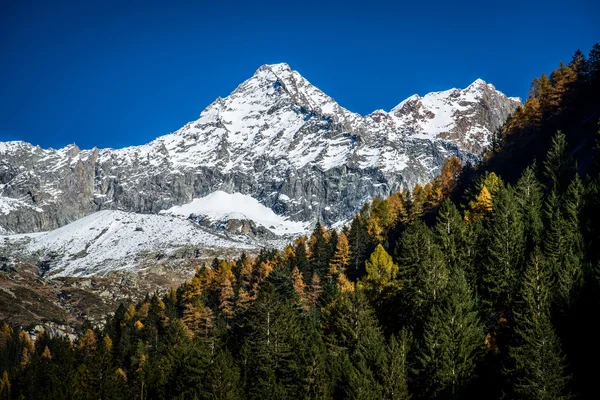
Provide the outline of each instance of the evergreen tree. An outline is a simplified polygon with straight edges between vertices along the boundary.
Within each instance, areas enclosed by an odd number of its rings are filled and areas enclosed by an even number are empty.
[[[418,357],[419,372],[424,398],[462,398],[468,388],[469,382],[473,380],[477,361],[477,356],[484,339],[483,330],[477,315],[474,301],[463,271],[459,269],[453,273],[443,302],[440,306],[435,306],[425,326],[422,348]]]
[[[494,202],[494,213],[487,225],[485,245],[487,246],[487,253],[482,271],[481,281],[482,287],[481,291],[486,309],[491,316],[493,324],[510,310],[521,274],[525,247],[525,236],[524,227],[516,198],[511,187],[499,191]]]
[[[236,365],[230,352],[226,350],[219,350],[213,358],[210,366],[206,370],[206,379],[203,383],[205,394],[204,398],[208,398],[216,400],[232,400],[241,399],[240,374],[239,369]]]
[[[407,363],[410,346],[410,337],[406,330],[403,330],[399,336],[392,335],[390,339],[388,347],[386,351],[386,361],[381,372],[382,378],[383,394],[382,399],[391,400],[408,400],[411,398],[408,387],[408,365]]]
[[[469,254],[470,247],[469,242],[469,229],[457,208],[450,200],[446,200],[442,205],[438,212],[436,225],[434,230],[438,239],[446,259],[448,265],[452,268],[460,268],[466,271],[469,278],[474,280],[473,262],[474,258],[472,254]]]
[[[412,325],[420,329],[425,318],[432,306],[440,301],[443,292],[448,282],[449,272],[444,255],[433,234],[423,222],[417,221],[404,233],[399,244],[397,252],[399,261],[399,279],[402,290],[401,295],[404,303],[401,307],[407,324]]]
[[[530,251],[533,247],[541,245],[543,227],[542,209],[543,205],[543,193],[541,185],[537,179],[535,173],[536,168],[535,163],[531,166],[526,168],[517,184],[515,190],[521,213],[523,216],[523,223],[527,238],[527,247]]]
[[[566,237],[566,253],[558,271],[557,285],[559,298],[565,311],[571,307],[572,303],[577,299],[579,291],[583,283],[584,270],[583,266],[584,260],[584,242],[580,220],[580,215],[583,208],[584,194],[585,189],[578,173],[568,186],[564,202],[564,231],[563,233]]]
[[[292,305],[281,298],[273,284],[268,281],[262,288],[253,306],[249,311],[246,323],[249,329],[248,338],[251,352],[247,384],[250,398],[261,399],[275,399],[292,398],[297,382],[296,377],[294,348],[300,334],[297,316]]]
[[[312,271],[309,265],[309,261],[308,259],[305,241],[302,237],[297,242],[295,250],[295,259],[294,264],[300,271],[303,275],[305,281],[312,276]]]
[[[365,262],[369,254],[369,250],[371,246],[370,239],[365,221],[361,214],[355,216],[352,222],[348,236],[348,240],[350,245],[350,264],[347,273],[348,278],[355,281],[364,275],[365,271]]]
[[[364,294],[360,291],[354,292],[348,292],[343,295],[338,296],[335,301],[330,304],[324,312],[324,329],[326,342],[336,354],[346,349],[350,354],[355,353],[362,343],[368,343],[372,337],[380,338],[379,325],[373,309],[368,302]]]
[[[549,180],[553,188],[555,188],[560,193],[562,192],[569,173],[570,165],[570,160],[566,148],[567,144],[565,134],[558,130],[552,139],[552,146],[548,152],[544,163],[545,175]]]
[[[327,240],[327,233],[320,223],[317,223],[310,239],[309,249],[310,257],[311,271],[317,273],[320,277],[324,277],[327,274],[329,267],[330,249]]]
[[[550,319],[550,276],[544,263],[542,253],[535,248],[526,269],[520,294],[520,301],[518,309],[515,313],[517,326],[517,343],[510,350],[510,355],[514,362],[515,367],[512,373],[515,379],[515,397],[527,399],[565,399],[570,397],[565,392],[568,380],[564,368],[564,358],[561,353],[559,340],[553,329]]]

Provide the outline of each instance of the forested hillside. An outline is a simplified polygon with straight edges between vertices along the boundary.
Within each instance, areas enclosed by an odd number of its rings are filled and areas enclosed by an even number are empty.
[[[301,238],[281,251],[264,251],[255,258],[244,256],[236,260],[217,260],[199,271],[192,280],[165,295],[154,293],[138,304],[122,304],[103,327],[86,327],[76,341],[42,334],[33,340],[16,326],[0,325],[0,398],[97,399],[432,399],[597,399],[600,351],[597,344],[600,298],[600,136],[598,132],[600,81],[600,45],[596,44],[586,59],[579,51],[569,65],[563,64],[549,76],[534,79],[530,97],[505,125],[483,164],[461,166],[458,158],[447,159],[440,175],[430,184],[368,203],[349,225],[338,232],[317,226],[310,237]]]

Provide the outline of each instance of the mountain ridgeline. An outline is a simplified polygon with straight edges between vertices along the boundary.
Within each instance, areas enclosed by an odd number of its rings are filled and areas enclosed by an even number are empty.
[[[141,213],[156,213],[210,194],[218,190],[230,193],[239,192],[253,197],[279,214],[297,221],[318,221],[327,224],[350,220],[366,201],[425,183],[439,173],[444,159],[454,155],[464,162],[475,162],[489,147],[493,134],[521,103],[520,99],[509,98],[481,80],[476,81],[464,90],[455,89],[408,98],[389,112],[379,110],[365,117],[348,111],[285,64],[261,66],[252,77],[240,85],[226,98],[219,98],[205,109],[197,120],[189,123],[176,132],[160,137],[148,144],[120,149],[80,150],[75,144],[59,150],[43,149],[24,142],[0,142],[0,233],[25,233],[55,229],[99,210],[110,209]]]
[[[337,232],[317,225],[310,236],[299,238],[282,250],[263,250],[255,258],[244,255],[235,260],[215,259],[211,265],[198,269],[194,277],[176,290],[151,294],[136,304],[121,304],[102,327],[85,326],[75,343],[43,332],[32,341],[27,333],[4,324],[0,328],[0,394],[3,398],[210,399],[596,399],[599,349],[594,339],[598,329],[600,298],[600,215],[600,133],[597,126],[600,85],[600,45],[596,44],[586,59],[579,51],[568,65],[563,64],[548,78],[536,78],[530,97],[494,138],[493,148],[477,166],[460,166],[459,158],[448,158],[434,182],[367,203],[349,225]],[[498,162],[534,138],[547,150],[542,155],[532,149],[527,167],[516,171]],[[517,179],[504,179],[493,171],[501,168]],[[579,126],[577,131],[548,131],[566,126]],[[580,125],[573,121],[573,114],[582,116]]]

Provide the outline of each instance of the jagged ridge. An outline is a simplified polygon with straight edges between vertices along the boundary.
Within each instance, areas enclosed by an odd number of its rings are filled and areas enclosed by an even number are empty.
[[[45,150],[23,142],[0,143],[0,178],[1,188],[0,227],[12,232],[30,232],[55,228],[102,209],[116,209],[146,213],[155,213],[219,190],[249,194],[277,212],[296,220],[316,220],[331,223],[349,218],[364,202],[377,195],[384,196],[403,187],[409,188],[434,176],[447,156],[455,155],[464,160],[475,160],[488,145],[491,132],[499,127],[521,101],[507,97],[479,79],[464,90],[454,89],[420,96],[411,96],[389,112],[377,111],[364,117],[346,110],[284,63],[260,67],[252,77],[240,85],[226,98],[219,98],[205,109],[197,120],[189,123],[176,132],[160,137],[148,144],[120,149],[95,149],[82,151],[73,145],[60,150]]]

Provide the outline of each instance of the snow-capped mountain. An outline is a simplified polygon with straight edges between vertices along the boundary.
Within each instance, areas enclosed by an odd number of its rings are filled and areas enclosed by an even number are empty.
[[[491,135],[520,103],[519,99],[509,98],[479,79],[464,90],[455,89],[408,98],[389,112],[380,111],[364,116],[346,110],[286,64],[261,66],[252,77],[240,85],[226,98],[218,98],[203,111],[198,119],[145,145],[118,149],[81,150],[74,145],[59,150],[43,149],[24,142],[0,142],[0,231],[19,233],[55,229],[99,210],[118,210],[141,213],[156,213],[186,204],[217,191],[249,195],[278,214],[295,221],[319,221],[333,223],[348,219],[369,199],[429,180],[438,172],[445,158],[454,155],[465,161],[477,159],[489,144]]]

